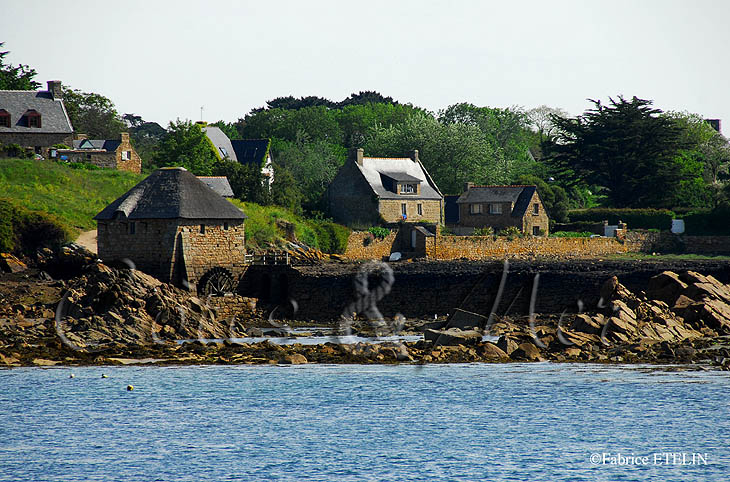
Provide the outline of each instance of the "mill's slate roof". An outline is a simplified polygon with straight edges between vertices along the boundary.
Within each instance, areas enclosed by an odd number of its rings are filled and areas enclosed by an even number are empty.
[[[509,202],[514,203],[512,214],[513,217],[522,217],[528,209],[530,200],[536,190],[536,186],[518,185],[513,185],[503,186],[473,186],[462,194],[455,203],[461,204],[466,203],[494,203]]]
[[[396,181],[407,182],[411,181],[414,182],[418,182],[422,181],[418,177],[410,175],[406,173],[402,172],[381,172],[381,174],[386,176]]]
[[[53,98],[49,91],[24,91],[0,90],[0,109],[7,111],[10,115],[11,127],[0,127],[0,133],[38,133],[71,134],[73,130],[68,116],[62,101]],[[28,110],[34,110],[41,114],[41,128],[28,127],[25,115]]]
[[[220,195],[224,197],[233,197],[234,193],[226,176],[196,176],[203,182],[212,189]]]
[[[248,218],[245,214],[184,168],[159,168],[104,209],[93,218],[97,220],[110,220],[118,217],[132,219],[225,219],[238,220]]]
[[[237,161],[236,153],[227,135],[219,128],[215,126],[209,126],[202,129],[205,134],[215,147],[219,156],[222,158],[228,157],[230,160]]]
[[[254,164],[259,166],[263,165],[269,144],[269,139],[246,139],[244,140],[234,140],[230,141],[235,152],[236,160],[242,164]]]
[[[119,140],[100,140],[98,139],[94,140],[86,139],[81,140],[73,140],[73,148],[76,149],[104,150],[111,152],[116,150],[122,142]]]
[[[441,200],[442,196],[432,179],[428,175],[420,162],[416,162],[409,158],[385,158],[363,157],[363,164],[357,166],[374,192],[382,199],[410,199]],[[406,181],[419,181],[421,185],[421,195],[406,194],[402,195],[389,190],[384,186],[381,174],[389,175],[384,173],[388,173],[402,177],[407,177]]]

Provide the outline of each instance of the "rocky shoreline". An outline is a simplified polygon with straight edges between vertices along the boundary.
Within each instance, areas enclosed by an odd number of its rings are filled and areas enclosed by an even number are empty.
[[[681,272],[665,271],[651,277],[645,289],[630,291],[614,276],[607,279],[600,289],[598,304],[582,313],[536,314],[529,316],[488,316],[462,311],[437,320],[409,319],[376,324],[356,319],[344,326],[323,325],[313,328],[330,337],[320,344],[297,343],[296,337],[305,338],[310,334],[289,331],[285,320],[269,320],[255,305],[255,300],[244,299],[238,314],[224,320],[216,306],[135,270],[107,267],[77,248],[58,255],[58,261],[74,267],[74,277],[64,280],[50,277],[41,261],[36,268],[0,275],[0,367],[153,364],[286,364],[327,363],[358,364],[512,362],[537,361],[623,364],[680,364],[688,368],[730,370],[730,286],[690,269]],[[384,341],[374,338],[367,342],[343,344],[339,336],[349,331],[365,337],[373,337],[382,331],[423,337],[418,341]],[[261,336],[291,337],[285,345],[260,340]],[[46,266],[54,258],[46,252]]]

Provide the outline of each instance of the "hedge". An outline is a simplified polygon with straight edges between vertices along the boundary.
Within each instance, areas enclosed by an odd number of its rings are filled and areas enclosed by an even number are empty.
[[[57,248],[70,240],[70,230],[55,218],[45,213],[29,210],[15,204],[11,200],[0,199],[0,252],[11,252],[17,254],[31,254],[41,247]]]
[[[629,229],[651,229],[670,230],[675,214],[669,210],[647,209],[625,209],[603,208],[591,208],[593,209],[574,210],[569,213],[570,222],[583,222],[587,221],[596,222],[601,222],[606,219],[609,224],[615,225],[620,221],[625,222]]]
[[[711,211],[707,210],[698,210],[679,217],[685,221],[685,234],[690,235],[730,235],[730,206],[721,206]]]

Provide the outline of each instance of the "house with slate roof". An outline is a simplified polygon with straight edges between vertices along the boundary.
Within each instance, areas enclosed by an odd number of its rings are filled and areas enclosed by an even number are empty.
[[[49,150],[55,144],[71,145],[73,129],[70,120],[63,103],[63,94],[60,80],[47,81],[48,91],[22,91],[0,90],[0,143],[7,144],[17,144],[31,150],[48,158]]]
[[[94,217],[97,222],[97,244],[99,257],[107,263],[124,262],[159,279],[201,294],[219,294],[235,291],[237,281],[245,270],[245,245],[244,228],[245,214],[184,168],[168,167],[157,170],[108,206]]]
[[[226,158],[244,165],[251,165],[260,166],[262,175],[265,176],[265,181],[270,189],[274,179],[274,174],[270,149],[271,139],[258,139],[230,140],[226,134],[219,128],[215,126],[207,126],[203,121],[200,126],[213,146],[217,156],[221,159]]]
[[[230,198],[235,197],[231,187],[227,177],[223,176],[196,176],[217,193],[223,197]]]
[[[73,144],[73,149],[52,149],[49,157],[70,162],[86,162],[104,168],[123,170],[137,173],[141,173],[141,159],[131,144],[128,133],[121,133],[120,140],[90,140],[83,134],[77,134]]]
[[[363,149],[352,149],[348,160],[340,169],[327,190],[327,197],[329,213],[336,222],[357,228],[363,228],[384,223],[442,223],[443,197],[438,188],[420,161],[417,150],[411,151],[409,157],[389,158],[365,157]]]
[[[476,228],[492,227],[496,231],[513,226],[519,229],[522,233],[534,235],[547,235],[549,231],[549,219],[535,185],[504,185],[478,186],[471,183],[466,183],[463,192],[456,201],[458,208],[458,220],[456,224],[458,234],[470,234]]]

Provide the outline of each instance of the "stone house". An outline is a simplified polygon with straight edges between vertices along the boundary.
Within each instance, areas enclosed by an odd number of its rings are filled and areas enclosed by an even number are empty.
[[[50,157],[65,161],[90,163],[99,167],[104,168],[123,170],[141,174],[141,159],[131,144],[128,133],[121,133],[120,140],[89,140],[85,134],[77,134],[73,144],[73,149],[51,149]]]
[[[238,162],[244,165],[254,165],[259,166],[267,184],[270,189],[274,179],[273,162],[270,150],[271,139],[256,139],[230,140],[226,134],[219,128],[215,126],[209,126],[204,122],[198,122],[206,136],[214,147],[215,152],[219,159],[227,158],[233,161]]]
[[[477,186],[472,183],[466,183],[463,192],[456,202],[459,208],[456,229],[457,234],[470,234],[475,228],[492,227],[495,232],[513,226],[519,229],[522,233],[534,235],[547,235],[549,231],[549,219],[535,186],[521,185],[497,186]]]
[[[238,280],[245,270],[245,247],[244,226],[245,214],[184,168],[172,167],[158,169],[96,215],[97,227],[97,244],[99,257],[107,263],[124,262],[165,282],[169,282],[201,294],[218,294],[235,291]]]
[[[49,149],[56,144],[71,145],[73,129],[70,120],[63,103],[63,94],[60,80],[47,81],[48,91],[20,91],[0,90],[0,144],[17,144],[23,147],[32,149],[36,153],[48,157]]]
[[[355,228],[364,228],[375,225],[403,222],[412,223],[441,223],[443,214],[443,196],[419,159],[417,150],[412,151],[409,157],[399,158],[387,158],[365,157],[363,149],[352,149],[348,159],[338,172],[326,192],[329,213],[336,222]]]

